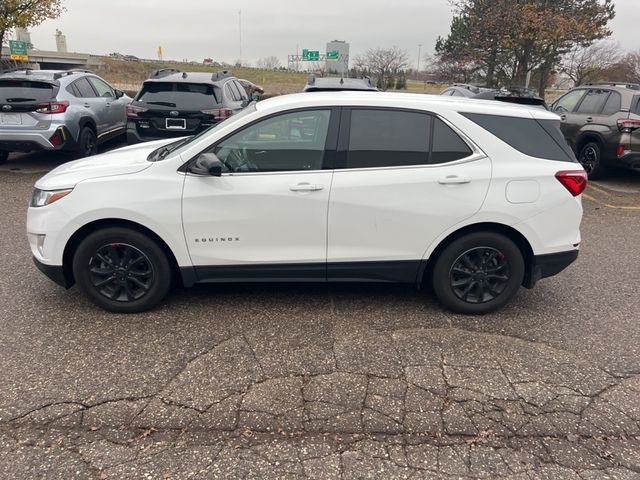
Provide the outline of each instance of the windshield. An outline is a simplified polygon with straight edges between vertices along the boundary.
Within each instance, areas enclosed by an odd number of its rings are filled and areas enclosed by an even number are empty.
[[[215,96],[213,85],[176,82],[148,82],[143,85],[143,88],[137,99],[138,102],[154,105],[158,105],[187,110],[201,110],[217,106],[219,102]]]
[[[251,102],[247,107],[237,114],[230,117],[223,121],[212,126],[196,135],[176,141],[167,145],[162,146],[155,150],[148,156],[147,160],[152,162],[164,160],[170,153],[176,152],[180,148],[186,147],[201,138],[214,132],[220,128],[236,121],[256,111],[256,102]]]

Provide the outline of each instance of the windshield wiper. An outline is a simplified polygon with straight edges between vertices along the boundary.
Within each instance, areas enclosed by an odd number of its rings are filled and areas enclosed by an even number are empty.
[[[165,106],[170,107],[176,107],[176,104],[174,103],[158,101],[159,102],[144,102],[148,104],[149,104]]]
[[[162,160],[169,154],[178,148],[185,143],[187,139],[183,139],[165,146],[160,147],[152,152],[151,153],[148,158],[148,160],[153,162]]]

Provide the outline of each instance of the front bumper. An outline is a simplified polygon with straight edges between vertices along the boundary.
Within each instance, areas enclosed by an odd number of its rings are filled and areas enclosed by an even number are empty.
[[[34,263],[39,270],[43,273],[51,280],[57,284],[67,289],[73,286],[73,282],[65,275],[64,268],[61,266],[46,265],[39,261],[37,258],[33,257]]]
[[[533,288],[538,281],[542,279],[554,276],[563,271],[577,259],[580,251],[576,249],[568,251],[551,254],[541,255],[534,256],[533,261],[523,283],[526,288]]]

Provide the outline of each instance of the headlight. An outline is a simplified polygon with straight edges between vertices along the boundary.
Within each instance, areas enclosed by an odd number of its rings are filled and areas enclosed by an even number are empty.
[[[34,190],[30,204],[31,207],[40,207],[48,205],[53,203],[59,200],[67,195],[72,192],[73,189],[53,190],[41,190],[36,188]]]

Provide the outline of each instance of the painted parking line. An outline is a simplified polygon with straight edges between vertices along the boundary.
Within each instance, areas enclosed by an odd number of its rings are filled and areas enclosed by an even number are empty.
[[[582,196],[586,199],[591,201],[601,206],[612,209],[640,211],[640,206],[625,206],[613,205],[605,203],[583,192]]]

